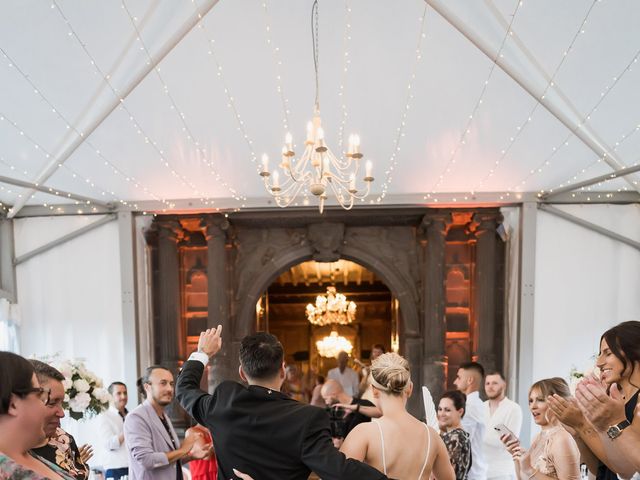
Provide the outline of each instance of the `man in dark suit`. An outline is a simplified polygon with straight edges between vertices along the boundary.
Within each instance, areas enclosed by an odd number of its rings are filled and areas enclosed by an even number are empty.
[[[218,385],[213,395],[203,392],[199,387],[205,365],[221,348],[221,326],[201,333],[197,350],[185,364],[177,382],[177,397],[180,403],[197,421],[211,430],[218,462],[219,478],[224,480],[236,478],[233,473],[234,468],[260,480],[306,480],[312,470],[324,480],[386,480],[382,473],[362,463],[347,458],[334,447],[331,440],[328,417],[323,409],[300,403],[282,394],[280,390],[285,377],[282,346],[275,336],[262,332],[247,336],[241,342],[239,375],[248,387],[232,381],[224,381]]]

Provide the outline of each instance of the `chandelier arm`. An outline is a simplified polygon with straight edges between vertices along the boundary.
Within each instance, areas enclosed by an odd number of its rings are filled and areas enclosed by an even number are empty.
[[[300,159],[300,163],[297,163],[295,169],[290,169],[290,175],[293,180],[297,182],[301,182],[306,180],[306,176],[310,173],[306,171],[306,167],[310,159],[311,153],[311,147],[307,146],[301,158]],[[296,179],[292,172],[295,170],[297,175],[303,175],[298,179]]]
[[[336,199],[342,208],[346,210],[351,210],[354,204],[353,197],[351,193],[347,191],[346,194],[350,197],[350,201],[348,205],[342,200],[343,193],[337,189],[334,183],[333,182],[329,182],[331,188],[336,198]]]
[[[295,193],[296,194],[290,195],[288,200],[282,198],[282,196],[277,196],[275,197],[276,203],[280,208],[285,208],[291,205],[297,197],[297,196],[299,192],[302,187],[302,184],[300,184],[297,189]]]

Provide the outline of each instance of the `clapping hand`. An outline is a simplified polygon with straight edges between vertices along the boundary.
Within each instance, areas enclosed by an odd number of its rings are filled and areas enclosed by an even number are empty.
[[[87,444],[83,444],[79,449],[80,458],[81,462],[85,464],[92,458],[94,454],[92,445]]]
[[[573,429],[579,428],[584,424],[585,418],[575,398],[563,398],[556,394],[547,397],[550,409],[560,421],[564,425]]]
[[[210,357],[215,355],[221,348],[222,344],[221,334],[222,330],[222,325],[218,325],[217,328],[208,329],[200,334],[198,345],[198,351],[206,354]]]
[[[584,415],[593,425],[598,431],[605,431],[611,426],[626,420],[625,409],[625,401],[622,394],[616,385],[612,385],[608,395],[604,386],[594,378],[588,378],[580,382],[576,390],[576,397],[578,404]]]

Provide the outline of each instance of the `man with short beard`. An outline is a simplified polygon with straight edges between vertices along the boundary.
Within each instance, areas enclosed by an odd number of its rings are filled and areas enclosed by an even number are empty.
[[[125,418],[128,413],[126,406],[128,399],[128,393],[126,385],[121,382],[113,382],[108,386],[108,391],[111,396],[109,409],[99,416],[99,433],[102,445],[103,452],[102,459],[102,465],[105,471],[105,478],[111,478],[114,480],[119,480],[123,477],[128,475],[128,452],[124,443],[124,422]]]
[[[41,361],[32,359],[30,361],[34,368],[40,387],[51,388],[50,399],[46,405],[48,414],[45,420],[44,431],[47,438],[37,447],[30,451],[37,456],[57,465],[78,480],[86,480],[89,475],[89,468],[86,463],[93,454],[91,446],[85,445],[79,449],[73,437],[60,427],[60,421],[65,415],[62,405],[65,397],[65,389],[62,383],[65,379],[64,375],[53,367]]]
[[[518,438],[522,424],[522,410],[520,406],[506,397],[506,381],[500,372],[495,371],[488,374],[485,379],[485,390],[488,400],[484,402],[484,409],[486,430],[484,440],[484,453],[488,468],[487,478],[493,480],[512,480],[516,478],[516,474],[512,457],[506,449],[500,439],[501,434],[496,431],[495,426],[504,425]]]
[[[170,371],[160,366],[150,366],[138,381],[146,393],[146,400],[126,416],[124,424],[124,436],[129,455],[129,477],[133,480],[182,480],[182,465],[192,459],[202,459],[210,453],[211,445],[203,447],[194,446],[196,436],[187,437],[181,445],[165,409],[174,399],[174,377]]]

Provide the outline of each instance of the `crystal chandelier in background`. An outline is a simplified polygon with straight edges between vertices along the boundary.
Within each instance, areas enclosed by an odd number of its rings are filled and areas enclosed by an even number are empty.
[[[356,313],[356,304],[352,301],[348,302],[344,294],[337,293],[335,286],[329,286],[326,295],[321,295],[317,296],[315,304],[308,304],[306,307],[306,313],[308,321],[312,324],[317,326],[336,325],[347,325],[354,321]]]
[[[319,198],[319,212],[323,213],[325,202],[330,191],[342,208],[348,210],[352,208],[355,201],[366,198],[370,192],[370,188],[373,181],[371,161],[366,161],[363,179],[365,184],[364,189],[358,188],[357,180],[361,172],[362,154],[360,150],[360,139],[358,135],[350,135],[348,150],[342,159],[331,152],[326,143],[320,115],[318,61],[318,0],[314,0],[312,11],[312,25],[313,55],[315,70],[316,94],[313,121],[308,123],[303,155],[296,159],[291,132],[286,134],[280,166],[286,178],[281,183],[279,170],[269,171],[269,158],[265,153],[262,157],[262,168],[260,174],[264,180],[265,188],[275,199],[277,205],[284,208],[290,205],[303,189],[305,195],[309,192]]]
[[[316,342],[316,347],[319,355],[326,358],[336,358],[340,352],[343,351],[350,355],[353,349],[353,346],[349,340],[342,336],[338,335],[337,331],[333,330],[329,336],[325,336],[323,339]]]

